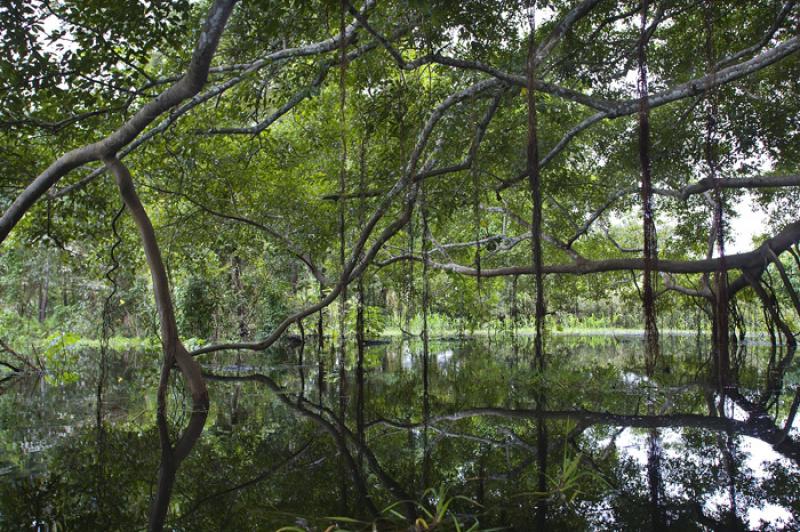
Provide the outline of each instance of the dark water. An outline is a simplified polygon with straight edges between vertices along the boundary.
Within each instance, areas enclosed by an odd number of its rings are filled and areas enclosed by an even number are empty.
[[[168,529],[188,530],[325,530],[334,523],[347,530],[406,529],[416,519],[418,529],[455,530],[499,528],[519,530],[759,530],[800,529],[800,421],[786,422],[798,405],[798,368],[791,353],[752,345],[736,354],[729,386],[721,388],[706,346],[693,338],[664,338],[662,362],[647,376],[639,338],[557,337],[549,340],[546,368],[540,371],[525,340],[432,341],[427,359],[419,342],[368,347],[360,364],[354,346],[343,358],[308,347],[206,360],[212,406],[203,435],[179,471],[168,518]],[[77,383],[62,386],[37,377],[4,381],[0,398],[0,527],[5,530],[133,530],[146,528],[149,504],[156,489],[159,449],[155,418],[158,354],[114,354],[102,394],[101,424],[98,429],[96,376],[88,368]],[[170,389],[170,420],[176,436],[188,419],[189,395],[177,381]]]

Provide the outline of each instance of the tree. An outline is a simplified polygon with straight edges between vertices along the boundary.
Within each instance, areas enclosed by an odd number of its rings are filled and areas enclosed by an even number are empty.
[[[423,264],[423,294],[429,294],[429,276],[439,272],[476,277],[479,296],[484,279],[534,275],[538,337],[545,315],[545,277],[643,271],[647,321],[655,325],[653,298],[666,289],[713,304],[720,360],[726,358],[728,304],[745,288],[752,288],[779,325],[784,322],[761,279],[768,266],[798,247],[800,221],[780,216],[771,226],[774,233],[749,253],[725,255],[726,223],[743,191],[760,190],[776,205],[794,200],[798,165],[798,10],[795,1],[699,2],[662,0],[640,3],[600,1],[375,3],[301,3],[220,0],[194,5],[188,2],[10,2],[0,7],[2,95],[0,146],[6,162],[1,194],[0,240],[6,248],[46,235],[68,253],[110,224],[120,197],[132,217],[150,273],[164,351],[158,422],[166,426],[165,390],[175,363],[190,387],[194,404],[192,420],[175,444],[162,429],[162,487],[152,509],[151,529],[162,526],[176,469],[202,431],[209,398],[196,356],[231,349],[264,351],[296,324],[338,301],[343,324],[349,286],[366,278],[398,278],[391,269],[405,267],[411,307],[415,263]],[[167,237],[178,264],[202,247],[234,264],[245,260],[275,268],[292,261],[292,303],[290,313],[263,337],[249,342],[245,326],[227,336],[240,339],[187,350],[180,339],[162,245]],[[614,216],[629,212],[642,191],[645,222],[676,221],[675,241],[653,245],[658,223],[645,230],[644,253],[622,247],[603,229]],[[516,245],[531,239],[533,260]],[[629,81],[637,69],[644,74],[635,91]],[[113,174],[117,193],[100,178]],[[791,343],[795,334],[784,323],[780,328]],[[794,293],[787,276],[780,276],[785,290]],[[518,185],[530,177],[529,192]],[[157,227],[179,219],[178,227]]]

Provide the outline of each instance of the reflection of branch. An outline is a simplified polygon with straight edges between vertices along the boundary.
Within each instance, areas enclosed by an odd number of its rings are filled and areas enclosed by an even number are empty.
[[[218,498],[233,492],[237,492],[259,483],[268,478],[280,470],[292,464],[298,459],[310,448],[312,441],[309,441],[304,444],[296,451],[280,463],[268,469],[249,480],[242,483],[206,496],[199,499],[186,511],[179,516],[175,521],[179,522],[195,512],[207,501]]]
[[[32,363],[29,359],[12,348],[2,339],[0,339],[0,348],[14,358],[18,362],[32,371],[36,371],[40,372],[45,370],[44,365],[41,359],[40,360],[37,354],[36,358],[39,365],[38,367]],[[1,364],[7,367],[16,373],[23,371],[7,362],[0,361]]]
[[[515,434],[513,438],[503,441],[469,434],[453,432],[437,426],[428,424],[428,428],[447,438],[462,439],[468,441],[472,441],[491,446],[504,448],[511,447],[520,447],[525,449],[530,452],[535,452],[535,448],[523,441]]]
[[[490,407],[467,409],[447,414],[432,417],[425,423],[430,424],[446,421],[455,421],[479,417],[493,417],[518,420],[569,420],[588,425],[601,425],[640,428],[689,427],[740,434],[756,438],[772,445],[775,450],[796,462],[800,463],[800,443],[784,433],[782,429],[777,428],[766,414],[745,400],[733,390],[726,390],[726,394],[734,396],[739,404],[749,413],[747,421],[695,414],[645,415],[631,415],[583,410],[545,411],[533,409],[513,409]],[[414,429],[424,426],[423,422],[402,422],[379,418],[366,424],[366,428],[383,425],[406,429]]]
[[[350,470],[358,492],[363,501],[374,515],[378,514],[377,510],[371,500],[363,477],[347,446],[348,441],[359,449],[377,477],[386,488],[398,501],[402,501],[408,518],[414,519],[414,511],[412,499],[395,479],[388,475],[378,462],[371,450],[365,445],[340,421],[336,415],[324,408],[320,410],[329,414],[333,422],[327,420],[320,414],[313,412],[291,397],[289,393],[268,376],[261,374],[253,374],[245,376],[228,376],[203,373],[209,380],[226,381],[249,381],[256,382],[266,385],[282,403],[294,411],[310,419],[326,431],[334,438],[340,453],[344,458],[347,466]]]
[[[161,530],[165,520],[178,467],[191,451],[202,432],[208,414],[209,402],[208,392],[198,362],[191,357],[180,340],[168,278],[154,229],[149,217],[137,194],[130,172],[116,156],[105,156],[103,161],[117,182],[120,195],[137,228],[150,272],[153,286],[153,294],[158,312],[163,354],[160,379],[157,395],[157,420],[161,450],[157,492],[150,509],[149,526],[150,530]],[[192,401],[190,420],[173,446],[167,429],[167,390],[173,365],[177,365],[190,390]]]
[[[11,370],[12,372],[17,373],[21,372],[21,369],[7,362],[6,361],[0,360],[0,365],[4,366]]]

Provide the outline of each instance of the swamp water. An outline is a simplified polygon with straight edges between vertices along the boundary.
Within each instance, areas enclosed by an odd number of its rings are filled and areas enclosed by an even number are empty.
[[[173,530],[325,530],[334,523],[346,530],[405,529],[416,520],[418,529],[457,530],[499,528],[517,530],[645,530],[800,529],[800,416],[794,417],[800,402],[800,370],[791,353],[752,344],[736,353],[728,386],[720,386],[706,342],[690,337],[663,337],[661,363],[646,375],[640,337],[587,336],[550,338],[545,370],[537,369],[528,340],[505,337],[431,342],[426,358],[421,342],[396,342],[366,348],[360,361],[354,346],[343,357],[311,346],[203,359],[212,404],[203,435],[179,469],[166,527]],[[61,384],[37,376],[3,381],[0,398],[0,527],[4,530],[136,530],[146,528],[149,503],[155,491],[160,454],[155,417],[159,354],[111,354],[99,414],[96,370],[86,370],[75,383]],[[174,439],[189,418],[190,398],[178,380],[170,389],[169,409]],[[86,367],[94,367],[97,353],[85,353]]]

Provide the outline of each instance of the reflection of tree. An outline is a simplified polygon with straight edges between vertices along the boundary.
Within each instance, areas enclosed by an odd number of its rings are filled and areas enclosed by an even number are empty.
[[[775,418],[776,390],[759,393],[751,389],[726,388],[721,394],[716,384],[683,380],[696,369],[692,357],[685,363],[666,358],[679,375],[655,373],[651,379],[632,384],[629,371],[593,369],[594,380],[577,391],[574,383],[586,380],[574,360],[563,366],[557,359],[542,373],[526,364],[511,367],[501,351],[489,353],[473,345],[454,350],[446,366],[438,364],[435,343],[430,352],[428,415],[422,400],[421,357],[409,371],[381,372],[385,363],[366,354],[360,378],[357,364],[347,414],[341,419],[338,394],[324,394],[324,403],[316,403],[316,361],[309,355],[312,378],[298,374],[299,368],[281,366],[266,373],[242,376],[206,375],[214,395],[208,429],[177,473],[176,490],[166,524],[200,530],[224,527],[284,526],[302,517],[312,527],[332,524],[313,516],[339,515],[339,463],[344,464],[351,513],[370,522],[390,519],[393,527],[421,515],[419,504],[430,504],[430,488],[447,487],[448,497],[462,496],[481,501],[481,508],[459,499],[453,502],[451,515],[466,524],[478,520],[482,526],[508,525],[523,528],[537,520],[537,503],[546,502],[546,527],[585,529],[604,522],[611,529],[642,522],[651,527],[731,529],[744,527],[748,509],[767,499],[794,509],[798,502],[791,473],[800,466],[800,448],[796,435],[786,430],[799,399],[783,395],[781,417]],[[47,452],[51,474],[39,476],[36,483],[3,483],[0,508],[11,524],[56,517],[72,528],[115,528],[114,523],[140,523],[154,485],[153,472],[157,467],[157,427],[150,427],[141,435],[114,424],[106,424],[102,491],[94,491],[92,468],[99,456],[93,433],[77,432]],[[741,465],[747,450],[745,437],[767,442],[791,464],[772,466],[764,477]],[[429,455],[429,486],[420,485],[419,477],[425,454]],[[466,387],[480,374],[491,387],[485,391]],[[539,455],[546,454],[545,487],[540,485]],[[398,501],[410,501],[394,507],[403,517],[387,515],[382,509]],[[5,512],[29,498],[30,509]],[[421,442],[426,424],[429,432],[427,454]],[[765,382],[760,373],[737,380]],[[547,427],[547,443],[539,442],[540,426]],[[542,386],[547,388],[547,402],[537,402]],[[574,382],[561,373],[568,370],[578,374]],[[649,395],[652,409],[637,400]],[[625,448],[634,442],[638,458]],[[363,432],[359,431],[359,412],[363,415]],[[4,396],[3,409],[13,406]],[[593,404],[592,410],[572,405]]]
[[[600,425],[622,427],[656,429],[661,428],[696,428],[719,432],[729,432],[736,435],[756,438],[772,445],[776,451],[800,464],[800,442],[785,433],[782,428],[777,427],[772,419],[764,413],[757,410],[750,412],[747,421],[697,414],[667,414],[663,415],[617,414],[584,410],[538,411],[534,409],[511,409],[491,407],[482,407],[463,410],[434,417],[429,421],[433,424],[446,421],[454,421],[472,418],[500,418],[510,420],[535,420],[539,417],[551,421],[569,421],[581,423],[587,426]],[[367,425],[386,425],[401,428],[415,428],[422,425],[418,423],[408,423],[383,419],[377,419]],[[746,406],[754,406],[740,395],[739,400]]]
[[[570,442],[583,466],[598,472],[581,479],[584,484],[598,483],[600,478],[607,478],[631,502],[639,497],[631,487],[613,481],[616,467],[615,453],[609,451],[622,428],[646,430],[645,493],[641,506],[642,518],[649,521],[653,529],[665,528],[679,522],[702,524],[713,527],[742,526],[735,508],[737,483],[748,480],[736,471],[736,443],[741,436],[753,437],[768,443],[777,451],[796,463],[800,463],[800,444],[780,427],[760,408],[735,389],[727,388],[719,403],[727,396],[748,414],[742,419],[721,416],[715,409],[708,414],[694,413],[646,413],[618,413],[578,409],[475,407],[437,415],[427,415],[423,407],[419,421],[376,418],[365,422],[363,435],[341,423],[333,410],[290,394],[272,378],[265,375],[250,375],[245,377],[208,377],[213,380],[251,380],[265,385],[293,412],[311,420],[333,436],[341,455],[348,464],[345,452],[364,456],[368,467],[378,478],[384,489],[397,500],[414,500],[396,476],[378,461],[378,456],[391,451],[391,444],[381,441],[394,429],[406,433],[431,430],[431,457],[434,470],[431,479],[447,477],[447,468],[465,460],[473,464],[475,491],[468,490],[492,505],[491,486],[509,489],[515,485],[539,493],[549,493],[551,479],[542,488],[541,477],[531,465],[539,461],[542,448],[551,458],[550,474],[556,475],[565,443]],[[730,512],[718,519],[696,504],[674,499],[664,487],[664,482],[671,482],[667,472],[674,474],[675,465],[664,459],[660,431],[664,429],[678,429],[685,433],[697,429],[715,434],[729,496]],[[612,443],[597,454],[592,438],[583,435],[602,427],[614,428]],[[552,519],[563,519],[563,511],[553,493],[544,499],[554,505]],[[544,424],[552,426],[554,435],[542,444],[538,437]],[[353,460],[349,466],[352,476],[364,478],[366,472]],[[589,494],[597,491],[598,486],[575,487],[576,493]],[[701,386],[701,390],[715,402],[714,388]],[[498,459],[501,455],[519,457],[518,464]],[[401,460],[401,467],[414,469],[419,465]],[[361,479],[353,485],[359,490],[369,490]],[[630,517],[636,511],[634,506],[619,513]],[[413,515],[414,507],[407,507],[405,512],[408,518]],[[453,442],[442,448],[444,440]],[[406,483],[414,484],[412,476]],[[528,489],[528,479],[534,484]],[[504,462],[511,467],[500,467]]]
[[[370,449],[359,442],[359,438],[342,423],[338,421],[338,416],[329,409],[294,399],[270,377],[260,374],[254,374],[246,376],[226,376],[206,374],[208,380],[229,381],[233,382],[252,381],[266,385],[282,403],[295,412],[311,420],[330,435],[334,440],[346,467],[350,473],[358,494],[362,507],[367,509],[373,516],[377,516],[379,512],[369,495],[362,473],[349,448],[348,443],[355,447],[364,457],[373,472],[388,491],[399,501],[409,501],[405,506],[407,517],[413,517],[414,511],[410,504],[411,498],[399,483],[385,472]],[[316,406],[320,413],[310,410]],[[322,414],[327,414],[330,420]]]
[[[94,427],[77,430],[69,439],[64,439],[47,451],[48,469],[54,473],[44,475],[32,474],[20,475],[0,483],[0,527],[4,530],[29,530],[32,523],[43,523],[66,530],[94,530],[145,529],[153,480],[152,472],[158,468],[158,456],[152,452],[158,438],[154,429],[141,433],[118,429],[106,431],[104,443],[108,455],[115,458],[102,464],[105,477],[101,490],[97,489],[97,477],[90,468],[97,461],[96,433]]]

